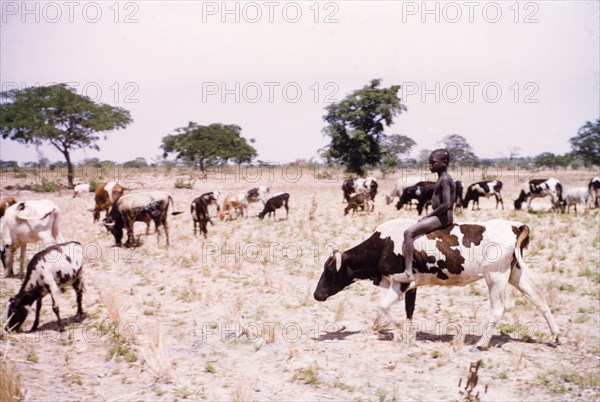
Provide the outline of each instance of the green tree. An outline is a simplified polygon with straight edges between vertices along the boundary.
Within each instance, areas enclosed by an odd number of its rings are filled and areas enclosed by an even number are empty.
[[[0,94],[3,101],[0,105],[0,133],[4,139],[8,138],[21,143],[39,145],[48,142],[62,153],[67,164],[69,186],[73,187],[74,169],[69,152],[79,149],[88,148],[99,150],[98,141],[98,133],[124,128],[132,122],[129,112],[122,108],[94,102],[87,97],[76,94],[74,90],[65,84],[58,84],[50,86],[31,87],[6,91]]]
[[[447,149],[450,154],[451,158],[451,163],[458,163],[462,165],[473,164],[478,163],[478,159],[475,155],[471,147],[468,143],[465,138],[460,135],[456,134],[445,136],[440,142],[445,149]]]
[[[581,158],[586,166],[595,165],[600,165],[600,118],[593,123],[588,120],[578,131],[577,135],[569,139],[572,149],[573,155],[581,157]]]
[[[408,154],[417,143],[408,136],[397,134],[383,136],[382,145],[382,156],[380,166],[383,173],[393,172],[402,161],[402,157]]]
[[[199,165],[200,170],[204,172],[206,163],[212,164],[225,162],[232,160],[237,163],[251,162],[257,155],[257,151],[247,142],[254,143],[254,139],[247,140],[241,136],[241,128],[236,125],[226,125],[218,123],[202,126],[194,122],[190,122],[187,127],[175,129],[176,134],[168,135],[162,139],[161,147],[164,159],[171,153],[175,153],[178,160]]]
[[[325,150],[324,156],[344,166],[349,172],[361,175],[365,174],[365,167],[375,165],[381,162],[383,153],[382,141],[385,137],[384,132],[384,126],[390,126],[393,122],[394,117],[407,110],[397,95],[401,86],[395,85],[388,88],[380,88],[381,79],[374,79],[366,86],[347,95],[341,102],[326,106],[327,114],[323,117],[327,125],[323,131],[324,135],[330,137],[331,141]]]
[[[554,169],[558,163],[559,161],[556,155],[550,152],[545,152],[535,157],[534,162],[537,166],[543,166],[548,167]]]

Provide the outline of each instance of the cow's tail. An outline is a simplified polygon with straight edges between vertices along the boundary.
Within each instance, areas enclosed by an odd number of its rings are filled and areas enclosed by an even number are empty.
[[[517,236],[514,254],[514,257],[512,267],[513,269],[517,265],[519,269],[525,270],[527,269],[527,265],[524,259],[523,254],[523,250],[528,247],[530,230],[527,225],[521,225],[517,230]]]
[[[173,198],[169,195],[169,201],[171,204],[173,208],[173,213],[172,211],[171,215],[178,215],[183,213],[183,211],[176,211],[175,209],[174,202]]]

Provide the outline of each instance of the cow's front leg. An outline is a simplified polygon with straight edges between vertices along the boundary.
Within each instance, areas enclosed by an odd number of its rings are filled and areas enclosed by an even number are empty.
[[[400,288],[401,284],[398,282],[394,281],[389,277],[384,277],[380,286],[387,289],[383,294],[379,301],[379,305],[378,306],[381,312],[396,326],[400,326],[402,324],[394,319],[390,313],[390,309],[393,304],[402,299],[403,294]]]
[[[26,244],[22,244],[20,247],[20,265],[19,278],[23,278],[24,276],[25,261],[26,249],[27,245]]]

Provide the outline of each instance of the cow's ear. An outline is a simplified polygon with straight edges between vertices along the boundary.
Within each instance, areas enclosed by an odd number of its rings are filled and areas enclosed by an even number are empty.
[[[341,269],[342,265],[342,255],[340,251],[338,250],[334,250],[333,253],[332,257],[335,259],[336,265],[336,270],[338,273]]]

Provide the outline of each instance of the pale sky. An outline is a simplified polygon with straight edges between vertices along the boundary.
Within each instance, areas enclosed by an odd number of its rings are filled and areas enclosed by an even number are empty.
[[[533,156],[546,151],[562,154],[571,150],[568,141],[585,122],[600,117],[600,14],[598,1],[402,2],[398,1],[270,2],[137,1],[133,2],[0,2],[0,74],[1,90],[60,82],[74,83],[78,92],[96,100],[129,109],[135,122],[123,130],[111,132],[99,143],[101,151],[77,151],[71,158],[76,162],[90,156],[122,163],[140,156],[151,162],[160,152],[161,138],[192,121],[205,125],[217,122],[240,125],[244,138],[254,138],[259,160],[282,163],[314,157],[329,140],[322,135],[324,107],[377,78],[383,78],[383,86],[402,85],[400,96],[408,108],[385,133],[407,135],[417,142],[416,151],[435,148],[444,136],[456,133],[465,137],[479,157],[501,157],[512,147],[521,147],[521,156]],[[0,160],[37,161],[35,148],[0,139]],[[62,156],[48,145],[41,150],[51,160],[62,160]]]

